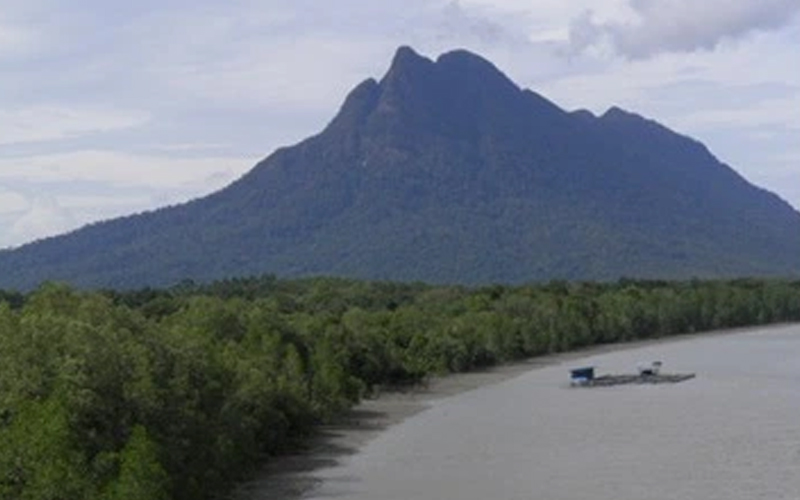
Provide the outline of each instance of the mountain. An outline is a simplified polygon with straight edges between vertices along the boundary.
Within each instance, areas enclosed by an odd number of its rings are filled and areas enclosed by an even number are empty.
[[[133,287],[266,273],[289,277],[323,274],[363,278],[457,283],[522,282],[553,279],[602,280],[622,277],[667,278],[800,275],[800,214],[776,195],[754,186],[713,156],[703,145],[638,115],[614,107],[599,117],[587,111],[566,112],[537,93],[519,88],[486,59],[462,50],[449,52],[432,61],[405,47],[398,50],[387,73],[380,81],[366,80],[349,93],[338,114],[320,134],[273,153],[234,183],[212,195],[177,206],[94,224],[74,232],[0,252],[0,287],[29,289],[44,280],[62,280],[89,287]]]

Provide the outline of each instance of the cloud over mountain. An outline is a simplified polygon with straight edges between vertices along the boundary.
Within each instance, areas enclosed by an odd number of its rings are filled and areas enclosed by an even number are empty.
[[[631,20],[597,22],[593,11],[587,11],[573,21],[570,30],[570,39],[573,49],[580,51],[592,46],[607,44],[618,54],[631,59],[644,59],[665,52],[691,52],[701,50],[712,50],[725,40],[740,38],[754,32],[778,29],[788,24],[800,10],[800,4],[795,0],[765,0],[757,2],[750,0],[707,0],[700,2],[693,0],[675,0],[668,2],[657,0],[630,0],[628,5],[633,15]]]

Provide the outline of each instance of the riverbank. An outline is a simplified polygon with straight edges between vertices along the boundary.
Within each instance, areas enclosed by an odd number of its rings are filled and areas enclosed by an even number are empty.
[[[339,418],[332,424],[320,427],[316,436],[303,445],[300,451],[281,457],[266,465],[256,478],[242,485],[232,497],[236,500],[298,500],[315,488],[320,480],[314,477],[314,472],[337,464],[348,456],[355,454],[382,432],[425,410],[435,401],[479,388],[500,383],[534,370],[568,363],[589,357],[626,350],[710,337],[740,333],[751,328],[738,328],[621,343],[601,345],[574,351],[543,356],[478,371],[454,374],[433,378],[426,384],[403,391],[385,391],[375,398],[365,400]],[[759,328],[767,329],[779,328],[787,325],[782,324]],[[569,374],[565,370],[565,385]]]

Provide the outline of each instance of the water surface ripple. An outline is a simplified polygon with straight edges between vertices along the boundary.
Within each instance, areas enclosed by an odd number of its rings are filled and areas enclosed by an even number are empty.
[[[487,499],[608,500],[798,500],[800,491],[800,325],[702,337],[603,354],[557,366],[532,371],[510,380],[440,400],[428,409],[385,432],[339,464],[316,472],[320,485],[304,498],[311,499],[389,500],[434,499],[483,500]],[[602,373],[634,372],[637,361],[663,360],[665,372],[696,372],[697,378],[678,384],[569,389],[567,367],[594,363]]]

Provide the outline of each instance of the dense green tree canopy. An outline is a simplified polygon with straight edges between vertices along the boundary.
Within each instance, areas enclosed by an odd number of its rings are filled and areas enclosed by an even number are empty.
[[[555,282],[541,286],[468,288],[327,279],[285,281],[267,277],[224,281],[202,286],[187,282],[170,289],[86,293],[58,284],[46,284],[28,295],[0,294],[0,498],[11,500],[122,499],[213,499],[250,472],[255,465],[278,455],[295,440],[380,387],[417,383],[429,376],[586,346],[730,327],[800,320],[800,283],[780,281],[674,282],[621,281],[613,284]]]

